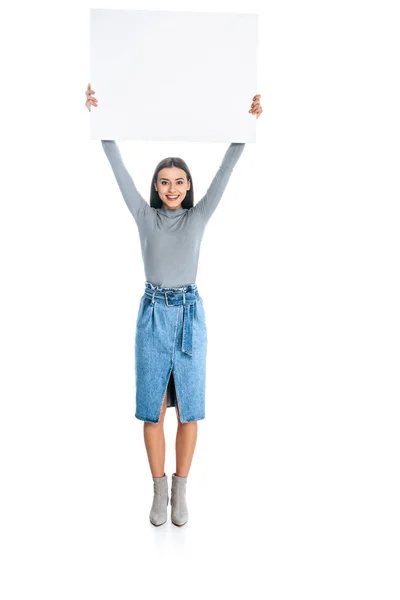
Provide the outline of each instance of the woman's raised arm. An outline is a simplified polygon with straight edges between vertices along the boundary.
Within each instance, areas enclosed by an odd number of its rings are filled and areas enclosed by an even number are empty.
[[[152,210],[148,204],[138,191],[130,175],[123,162],[118,146],[114,140],[101,140],[103,148],[111,166],[125,202],[136,221],[138,223],[146,212],[148,212]]]
[[[121,154],[115,140],[101,140],[104,151],[108,159],[125,202],[136,221],[138,223],[146,212],[151,210],[150,206],[141,195],[137,189],[130,175],[123,162]],[[86,91],[87,100],[85,104],[90,112],[92,106],[97,106],[98,101],[93,95],[95,92],[91,88],[90,82]]]
[[[222,196],[234,167],[243,151],[245,143],[238,143],[232,142],[226,152],[221,165],[218,170],[212,182],[203,198],[197,203],[193,209],[197,213],[201,214],[206,223],[216,208]],[[257,94],[253,98],[250,108],[248,112],[255,115],[257,119],[263,111],[260,102],[261,95]]]
[[[243,151],[246,143],[238,143],[232,142],[228,148],[225,154],[221,164],[206,193],[198,203],[194,206],[193,211],[202,215],[205,223],[207,223],[217,206],[221,198],[226,187],[234,167]]]

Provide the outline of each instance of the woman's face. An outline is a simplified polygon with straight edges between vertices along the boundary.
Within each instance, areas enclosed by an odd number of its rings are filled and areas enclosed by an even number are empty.
[[[176,209],[180,208],[181,204],[190,188],[190,183],[187,178],[185,171],[177,167],[162,168],[158,174],[157,181],[154,185],[156,190],[165,206],[170,209]]]

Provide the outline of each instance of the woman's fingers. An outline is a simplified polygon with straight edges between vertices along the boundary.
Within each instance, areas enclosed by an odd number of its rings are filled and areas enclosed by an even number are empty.
[[[92,85],[89,82],[87,90],[86,89],[85,93],[87,97],[88,98],[94,94],[95,92],[95,90],[92,90],[90,86]]]
[[[93,106],[97,107],[98,101],[93,95],[96,91],[91,89],[91,84],[89,83],[86,91],[85,92],[87,99],[84,105],[88,108],[89,112],[91,110],[91,106]]]
[[[257,114],[257,119],[263,111],[262,106],[261,108],[260,101],[261,95],[258,94],[253,97],[253,101],[250,108],[249,112],[253,114]]]

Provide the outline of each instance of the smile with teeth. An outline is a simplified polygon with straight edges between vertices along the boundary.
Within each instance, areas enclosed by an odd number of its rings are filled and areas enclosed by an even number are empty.
[[[167,195],[167,198],[171,199],[175,199],[179,197],[179,195],[175,195],[173,196]]]

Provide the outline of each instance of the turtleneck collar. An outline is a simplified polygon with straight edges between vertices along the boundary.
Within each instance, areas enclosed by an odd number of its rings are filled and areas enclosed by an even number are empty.
[[[163,204],[162,205],[158,210],[160,212],[164,215],[168,217],[174,217],[180,215],[181,215],[186,212],[187,209],[181,207],[176,209],[172,209],[168,208]]]

